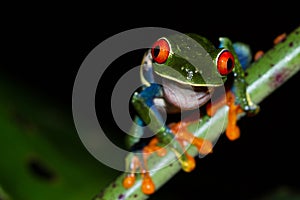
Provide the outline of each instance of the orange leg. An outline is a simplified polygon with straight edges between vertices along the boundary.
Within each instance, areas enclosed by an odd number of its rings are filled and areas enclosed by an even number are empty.
[[[227,104],[229,107],[228,120],[228,124],[225,132],[228,139],[233,140],[235,140],[239,138],[240,136],[240,130],[238,126],[237,125],[237,117],[239,113],[243,112],[243,111],[240,106],[235,104],[235,98],[234,94],[230,91],[228,92],[227,93]]]
[[[213,105],[213,108],[211,104],[208,104],[207,108],[207,113],[209,116],[213,116],[218,109],[225,105],[226,105],[229,107],[228,118],[228,122],[225,134],[226,134],[227,138],[231,140],[235,140],[239,138],[240,136],[240,130],[238,126],[237,125],[237,116],[242,112],[243,112],[242,108],[238,105],[235,104],[235,96],[232,91],[227,91],[226,94],[226,101],[225,98],[223,98],[218,102]]]
[[[190,122],[180,121],[182,122],[174,123],[170,124],[169,126],[174,134],[175,134],[177,139],[180,140],[188,142],[188,143],[196,146],[198,150],[199,153],[204,154],[204,155],[212,152],[212,143],[209,141],[202,138],[195,137],[193,134],[188,131],[187,127],[190,123],[194,123],[195,122]]]
[[[202,138],[195,137],[192,133],[189,132],[187,128],[190,123],[195,123],[192,121],[189,122],[185,121],[180,121],[182,122],[174,123],[170,124],[169,126],[174,134],[177,140],[181,145],[184,150],[187,143],[191,144],[196,146],[198,150],[199,153],[205,155],[212,152],[212,150],[213,146],[211,142]],[[185,172],[190,172],[195,168],[196,164],[194,157],[190,155],[185,151],[185,153],[187,160],[185,161],[178,160],[181,162],[182,168]]]
[[[128,189],[129,188],[133,186],[135,182],[136,178],[135,180],[135,174],[137,169],[142,166],[138,158],[139,157],[134,156],[131,160],[130,166],[131,168],[131,173],[126,176],[123,181],[123,184],[124,188]]]

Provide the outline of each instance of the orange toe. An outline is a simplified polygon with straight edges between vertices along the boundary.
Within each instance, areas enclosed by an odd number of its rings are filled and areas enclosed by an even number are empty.
[[[182,165],[182,169],[186,172],[190,172],[195,169],[196,163],[194,157],[188,154],[186,154],[187,159],[188,160],[181,163]]]
[[[228,139],[232,141],[238,139],[240,136],[240,130],[238,126],[230,126],[232,127],[228,127],[226,130],[226,135]]]
[[[129,188],[133,186],[135,182],[135,176],[133,173],[128,175],[124,178],[123,183],[124,188],[128,189]]]
[[[149,195],[154,193],[155,191],[155,185],[152,180],[148,172],[144,174],[144,176],[142,184],[142,192],[145,194]]]

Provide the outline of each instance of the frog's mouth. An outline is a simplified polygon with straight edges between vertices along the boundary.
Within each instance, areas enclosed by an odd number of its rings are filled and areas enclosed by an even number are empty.
[[[166,100],[167,101],[178,108],[182,110],[192,110],[198,108],[208,102],[209,98],[210,99],[215,87],[201,86],[192,86],[181,84],[177,82],[170,80],[166,79],[162,79],[164,95]]]

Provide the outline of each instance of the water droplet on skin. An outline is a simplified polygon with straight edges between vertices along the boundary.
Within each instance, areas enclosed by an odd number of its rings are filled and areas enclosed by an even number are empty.
[[[192,71],[188,71],[187,75],[187,79],[190,80],[191,80],[194,74],[194,72]]]
[[[182,72],[185,68],[183,67],[181,67]]]

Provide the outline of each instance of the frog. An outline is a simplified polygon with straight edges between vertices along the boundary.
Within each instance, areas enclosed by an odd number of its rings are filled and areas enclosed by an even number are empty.
[[[167,149],[165,146],[171,144],[171,148],[180,163],[183,170],[190,173],[195,167],[195,158],[187,153],[185,149],[186,142],[197,147],[199,154],[206,155],[212,152],[213,147],[212,142],[200,137],[196,137],[186,129],[188,122],[179,122],[166,125],[161,112],[161,108],[170,114],[199,109],[205,105],[209,111],[209,102],[211,95],[218,87],[223,87],[230,74],[233,78],[233,85],[231,89],[226,92],[227,105],[229,106],[228,123],[226,130],[227,137],[231,140],[236,140],[239,136],[239,129],[237,125],[237,115],[243,112],[249,115],[255,115],[260,111],[259,106],[252,102],[247,90],[247,84],[245,80],[245,66],[249,65],[251,58],[251,53],[247,45],[239,42],[232,43],[230,39],[226,37],[219,37],[219,46],[217,47],[207,38],[195,33],[188,33],[184,34],[176,34],[163,36],[154,41],[152,47],[147,50],[144,55],[140,67],[140,79],[143,87],[132,95],[131,102],[136,113],[133,119],[134,122],[126,140],[126,143],[129,148],[136,145],[144,133],[142,127],[147,124],[151,130],[155,134],[148,144],[144,145],[141,151],[145,153],[144,159],[136,156],[130,157],[126,160],[128,172],[123,181],[123,186],[127,189],[131,188],[135,183],[137,169],[140,169],[143,178],[141,186],[142,192],[147,195],[153,194],[156,188],[154,183],[147,168],[147,161],[149,154],[155,152],[160,156],[165,156]],[[210,116],[214,115],[210,111]]]

